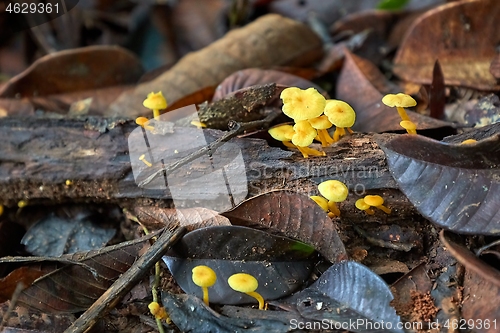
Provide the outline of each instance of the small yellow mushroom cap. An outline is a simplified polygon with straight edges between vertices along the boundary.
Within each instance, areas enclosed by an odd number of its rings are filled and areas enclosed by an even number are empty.
[[[290,87],[283,90],[280,96],[283,102],[283,106],[282,109],[284,114],[296,121],[311,119],[320,116],[323,112],[326,101],[323,95],[322,95],[314,88],[308,88],[306,91],[296,87]]]
[[[358,208],[360,210],[366,210],[370,208],[370,205],[369,205],[365,202],[363,198],[359,198],[355,203],[356,208]]]
[[[325,115],[321,115],[321,116],[314,118],[308,120],[312,127],[316,129],[327,129],[333,126],[333,124],[329,121],[327,116]]]
[[[148,94],[147,98],[144,100],[143,105],[145,107],[152,110],[161,110],[166,108],[167,107],[167,103],[161,91],[157,93],[152,92]]]
[[[478,142],[474,139],[466,139],[468,140],[464,140],[464,141],[460,143],[463,144],[473,144]]]
[[[337,127],[344,128],[353,126],[355,122],[356,116],[354,109],[347,103],[343,101],[337,100],[327,100],[324,112],[330,122]]]
[[[402,93],[397,93],[399,94],[389,94],[385,95],[382,99],[382,102],[386,105],[390,107],[411,107],[416,105],[417,104],[415,100],[410,96],[406,94]]]
[[[149,120],[148,118],[144,117],[140,117],[136,118],[136,124],[140,126],[144,126]]]
[[[329,180],[324,182],[323,182],[318,185],[318,189],[322,196],[323,196],[329,200],[335,202],[341,202],[346,200],[348,194],[348,190],[347,186],[343,183],[337,180]]]
[[[381,196],[377,195],[368,195],[363,198],[364,202],[369,205],[372,206],[376,207],[381,205],[384,203],[384,199]]]
[[[238,273],[233,275],[228,278],[228,283],[230,287],[234,290],[244,293],[247,293],[255,291],[258,287],[258,282],[256,278],[249,274],[245,273]]]
[[[301,147],[305,147],[309,146],[313,142],[317,135],[317,132],[306,119],[301,121],[299,121],[293,126],[294,134],[292,137],[292,143],[297,146]]]
[[[413,122],[408,120],[404,120],[400,122],[400,126],[402,127],[406,130],[416,130],[417,128],[416,124]]]
[[[198,286],[203,287],[210,287],[214,285],[216,281],[216,273],[209,267],[204,265],[200,265],[195,267],[192,269],[192,279],[194,283]]]
[[[326,212],[330,211],[329,210],[328,205],[328,200],[321,196],[310,196],[311,199],[317,204]]]
[[[268,130],[269,134],[275,139],[279,141],[291,141],[292,138],[295,133],[294,129],[292,125],[280,125],[272,127]]]

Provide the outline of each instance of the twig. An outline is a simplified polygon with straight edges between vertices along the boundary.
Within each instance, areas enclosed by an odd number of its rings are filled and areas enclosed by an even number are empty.
[[[212,153],[224,143],[248,130],[255,129],[264,126],[268,126],[282,112],[275,112],[277,111],[271,113],[263,119],[244,123],[232,122],[228,124],[230,131],[213,142],[201,148],[197,151],[192,153],[176,162],[169,165],[164,168],[157,171],[152,174],[138,184],[139,187],[143,187],[147,185],[157,177],[164,173],[169,174],[184,165],[194,160],[199,157],[209,153]]]
[[[144,255],[143,255],[123,274],[112,285],[100,298],[65,331],[65,333],[81,333],[86,332],[95,325],[99,317],[101,317],[114,307],[126,293],[130,291],[140,280],[171,247],[186,233],[186,227],[179,227],[176,231],[172,232],[165,230],[163,233]]]

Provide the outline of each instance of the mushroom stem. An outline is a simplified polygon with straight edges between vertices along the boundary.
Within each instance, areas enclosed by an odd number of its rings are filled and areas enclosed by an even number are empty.
[[[325,152],[321,152],[315,149],[307,147],[303,147],[295,146],[302,154],[304,158],[308,158],[310,156],[308,155],[315,156],[326,156],[326,154]]]
[[[405,109],[403,107],[399,107],[398,105],[397,109],[398,113],[404,122],[404,120],[405,120],[409,121],[410,119],[407,114]]]
[[[375,207],[383,211],[388,214],[391,214],[392,210],[389,208],[384,206],[384,205],[380,205]]]
[[[340,217],[340,211],[335,202],[330,200],[329,202],[328,200],[328,207],[331,213],[335,216]]]
[[[345,129],[340,127],[336,127],[333,138],[334,142],[338,142],[341,137],[345,135]]]
[[[259,310],[263,310],[264,308],[264,300],[262,296],[259,293],[255,292],[246,292],[246,294],[254,298],[258,301],[259,305]]]
[[[209,299],[208,288],[206,287],[202,287],[203,296],[203,300],[206,305],[209,306]]]
[[[326,129],[318,129],[318,138],[321,143],[322,143],[322,147],[327,147],[333,143],[334,143],[334,141],[331,137]]]
[[[140,160],[149,167],[152,167],[152,163],[151,163],[145,159],[145,154],[143,154],[139,157],[139,161]]]
[[[160,110],[158,109],[153,109],[153,115],[155,119],[160,117]]]

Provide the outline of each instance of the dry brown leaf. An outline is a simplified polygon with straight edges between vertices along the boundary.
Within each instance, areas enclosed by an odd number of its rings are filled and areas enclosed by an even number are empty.
[[[467,1],[458,1],[443,5],[427,12],[417,19],[408,32],[394,59],[394,73],[405,80],[425,84],[431,84],[433,67],[436,60],[440,61],[446,85],[455,85],[469,87],[482,90],[500,89],[500,86],[490,72],[489,67],[492,60],[497,54],[497,46],[500,42],[500,7],[497,0],[472,0]]]
[[[118,85],[132,84],[136,82],[143,73],[142,66],[137,58],[129,51],[117,46],[91,46],[87,47],[62,51],[42,57],[33,63],[30,67],[20,74],[12,78],[0,91],[0,97],[30,97],[66,93],[85,90],[89,90]]]
[[[153,230],[160,229],[166,227],[168,228],[177,225],[186,227],[188,231],[191,231],[200,228],[214,226],[231,225],[228,218],[220,215],[215,211],[203,207],[181,209],[163,208],[144,206],[139,206],[134,209],[134,211],[137,217],[145,226]]]
[[[188,54],[169,70],[150,82],[139,84],[133,93],[123,95],[109,108],[107,115],[122,115],[133,117],[150,113],[141,105],[147,94],[153,91],[162,91],[167,100],[171,104],[186,96],[206,87],[215,86],[232,73],[239,70],[251,67],[267,67],[279,65],[301,65],[308,64],[320,56],[322,47],[321,41],[312,30],[302,24],[278,15],[266,15],[242,28],[231,31],[219,40],[199,51]]]

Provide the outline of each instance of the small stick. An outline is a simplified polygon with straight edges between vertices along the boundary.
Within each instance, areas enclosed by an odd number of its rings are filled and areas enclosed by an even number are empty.
[[[116,306],[116,305],[125,294],[130,291],[155,264],[186,232],[186,227],[180,227],[173,232],[166,230],[163,233],[147,252],[138,259],[125,273],[121,275],[103,295],[64,332],[67,333],[81,333],[86,332],[92,328],[100,317],[104,316],[109,311]]]

